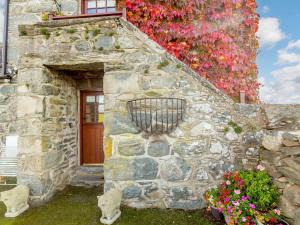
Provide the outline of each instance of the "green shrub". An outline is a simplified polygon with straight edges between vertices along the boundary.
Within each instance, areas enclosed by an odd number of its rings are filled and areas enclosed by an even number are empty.
[[[265,211],[270,210],[277,205],[280,193],[279,194],[278,188],[274,185],[271,177],[264,171],[244,171],[240,172],[240,177],[244,180],[246,189],[246,194],[250,197],[251,201],[255,206],[256,204],[257,209],[261,211]]]

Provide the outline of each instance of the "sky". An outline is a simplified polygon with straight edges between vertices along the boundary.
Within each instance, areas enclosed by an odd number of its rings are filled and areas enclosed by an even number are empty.
[[[260,15],[260,24],[258,34],[260,44],[260,48],[257,61],[259,72],[259,80],[263,86],[261,87],[260,94],[261,100],[266,103],[286,104],[295,103],[300,103],[300,0],[257,0],[258,6],[258,11]]]

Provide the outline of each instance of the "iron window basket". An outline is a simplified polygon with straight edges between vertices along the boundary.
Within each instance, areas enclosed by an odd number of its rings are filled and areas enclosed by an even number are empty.
[[[132,100],[128,102],[128,109],[132,120],[139,129],[147,133],[156,134],[170,133],[178,126],[181,121],[183,121],[186,104],[186,102],[184,99],[172,98],[143,98],[139,99]]]

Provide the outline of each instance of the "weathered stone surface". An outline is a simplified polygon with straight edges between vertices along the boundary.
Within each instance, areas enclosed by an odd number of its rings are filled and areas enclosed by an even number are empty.
[[[294,185],[286,187],[283,191],[283,196],[294,206],[299,206],[300,204],[300,185]]]
[[[229,132],[226,133],[225,136],[227,140],[232,141],[239,139],[238,138],[238,136],[232,128],[230,128]]]
[[[285,167],[280,167],[280,172],[286,176],[291,182],[298,184],[300,184],[299,174],[299,170],[296,170],[288,166],[283,166]]]
[[[168,155],[170,152],[170,146],[168,142],[167,141],[163,141],[160,140],[151,142],[150,143],[148,147],[148,154],[151,156],[156,157],[160,157]]]
[[[130,135],[122,135],[119,140],[118,142],[118,146],[117,147],[120,154],[126,156],[132,156],[143,155],[145,152],[144,141],[141,139],[129,134]]]
[[[173,150],[182,157],[191,157],[202,154],[204,152],[209,148],[207,140],[197,141],[185,141],[179,140],[173,144]]]
[[[19,117],[23,117],[27,115],[37,114],[38,113],[42,113],[43,111],[43,98],[41,97],[36,96],[36,97],[25,96],[21,96],[17,98],[17,106],[18,104],[17,112],[17,116]]]
[[[7,86],[2,86],[0,89],[0,93],[7,96],[7,95],[11,95],[15,94],[15,86],[11,85],[5,85]]]
[[[44,95],[48,96],[49,95],[54,95],[54,96],[58,95],[60,91],[57,87],[50,85],[42,85],[41,90],[41,94]]]
[[[123,191],[123,197],[124,199],[128,199],[139,198],[140,197],[142,192],[141,188],[140,188],[136,186],[130,186],[126,187]]]
[[[182,181],[188,179],[191,173],[191,166],[184,160],[180,158],[174,157],[172,157],[172,158],[162,164],[160,171],[160,177],[165,180],[168,181],[174,182],[177,181]]]
[[[151,180],[156,179],[158,172],[158,163],[154,160],[150,158],[138,158],[134,160],[133,164],[134,168],[134,172],[133,179],[136,180]]]
[[[220,154],[226,151],[227,151],[229,150],[225,150],[223,145],[219,142],[216,142],[212,143],[210,148],[210,152],[214,154]]]
[[[77,41],[75,44],[76,51],[77,50],[81,52],[86,51],[88,51],[90,48],[89,42],[85,41]]]
[[[112,36],[102,35],[104,36],[100,36],[97,40],[95,44],[95,48],[99,50],[108,50],[113,48],[115,43],[115,38]]]
[[[206,170],[200,168],[200,170],[199,168],[196,174],[196,177],[198,181],[204,181],[209,179],[208,174]]]
[[[262,145],[267,149],[271,151],[278,151],[279,149],[282,145],[282,139],[281,135],[278,135],[272,136],[267,135],[263,137],[263,140]]]
[[[193,192],[190,188],[186,187],[176,187],[171,189],[171,197],[174,201],[187,200],[192,196]]]
[[[210,123],[204,122],[202,122],[200,123],[191,129],[190,134],[190,136],[194,137],[201,136],[209,136],[214,134],[215,132],[213,127]]]
[[[107,94],[113,94],[130,93],[134,93],[139,92],[139,83],[138,76],[129,72],[122,72],[118,71],[120,72],[116,72],[109,74],[107,73],[104,77],[104,92]]]
[[[282,210],[285,216],[290,217],[288,218],[293,218],[295,217],[295,213],[296,207],[291,204],[284,196],[281,196],[280,199],[279,206]]]
[[[114,135],[126,133],[138,133],[138,131],[137,129],[131,121],[131,120],[129,117],[128,113],[123,112],[109,112],[111,113],[106,113],[104,119],[105,131],[107,134]]]
[[[296,146],[300,146],[300,131],[296,132],[289,132],[289,133],[287,132],[282,134],[282,142],[285,146],[290,147]]]
[[[135,168],[134,170],[133,162],[132,160],[117,158],[111,158],[107,160],[106,161],[104,165],[104,172],[105,178],[107,181],[112,180],[122,181],[131,180],[134,178]]]
[[[170,208],[176,209],[193,210],[201,208],[203,208],[205,205],[204,201],[201,199],[197,200],[195,200],[181,201],[175,202],[177,201],[171,201],[168,206]]]
[[[285,156],[295,157],[300,156],[300,145],[299,147],[297,146],[293,147],[282,147],[281,150],[282,154]]]
[[[50,179],[49,174],[45,173],[47,174],[43,174],[43,176],[39,176],[20,174],[18,176],[18,183],[24,185],[28,186],[30,189],[30,194],[34,196],[40,196],[46,193],[49,188],[51,184],[51,180]]]

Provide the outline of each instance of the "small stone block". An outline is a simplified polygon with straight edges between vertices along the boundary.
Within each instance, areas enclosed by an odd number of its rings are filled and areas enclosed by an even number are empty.
[[[18,216],[24,212],[28,209],[29,209],[29,205],[28,204],[24,206],[24,207],[20,209],[16,212],[7,212],[5,213],[5,217],[9,218],[13,218]]]
[[[118,210],[115,215],[111,218],[102,217],[100,218],[100,222],[103,224],[110,225],[114,223],[121,215],[121,211],[119,210]]]

